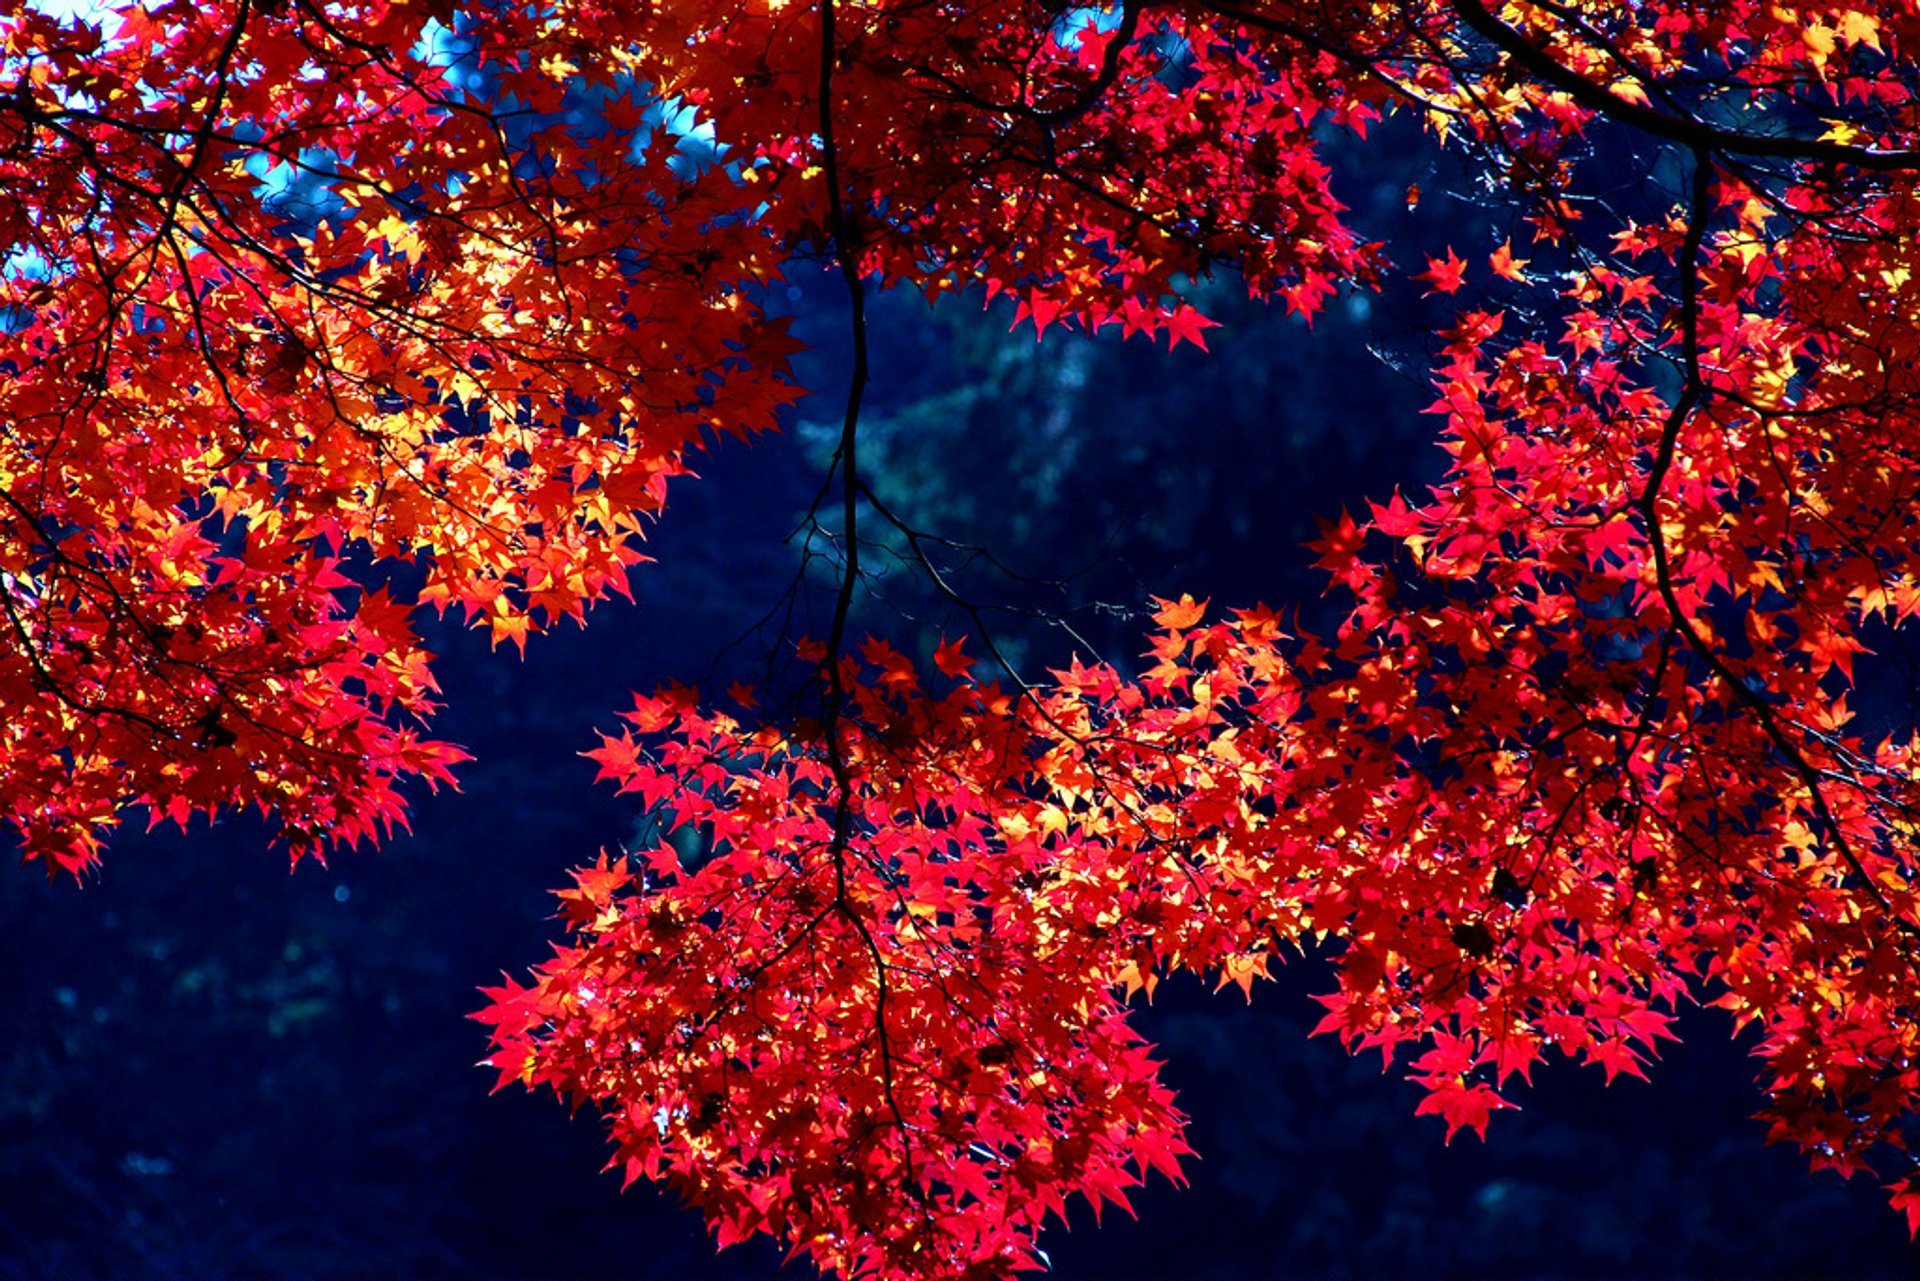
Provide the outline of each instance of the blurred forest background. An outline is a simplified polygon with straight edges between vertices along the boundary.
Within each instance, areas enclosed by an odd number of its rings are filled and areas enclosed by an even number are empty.
[[[832,567],[790,539],[819,487],[848,366],[847,304],[835,278],[800,264],[782,302],[810,347],[798,377],[816,392],[777,438],[719,444],[674,491],[629,605],[602,606],[588,626],[534,639],[523,663],[449,620],[435,631],[448,709],[433,728],[476,753],[458,792],[417,798],[414,835],[289,874],[257,822],[121,833],[89,884],[49,883],[35,867],[0,873],[0,968],[9,1035],[0,1044],[0,1278],[773,1278],[779,1253],[763,1241],[717,1255],[697,1218],[646,1186],[619,1196],[596,1119],[515,1089],[490,1097],[475,988],[545,956],[555,889],[571,867],[635,835],[637,806],[590,785],[594,767],[577,756],[639,689],[666,681],[758,681],[798,633],[821,633]],[[1307,956],[1244,1000],[1178,981],[1139,1015],[1193,1119],[1191,1187],[1155,1185],[1138,1198],[1139,1220],[1079,1218],[1043,1239],[1058,1276],[1112,1281],[1426,1277],[1910,1277],[1920,1258],[1875,1189],[1808,1173],[1797,1154],[1764,1146],[1752,1065],[1717,1011],[1690,1010],[1652,1080],[1601,1088],[1598,1070],[1556,1064],[1494,1120],[1486,1146],[1413,1114],[1415,1087],[1308,1033],[1326,962]],[[872,407],[862,426],[862,466],[894,510],[918,527],[992,554],[942,553],[961,591],[986,606],[1002,648],[1030,677],[1089,651],[1124,665],[1139,651],[1151,594],[1297,606],[1306,625],[1327,626],[1339,611],[1301,547],[1318,517],[1436,479],[1444,462],[1425,408],[1429,333],[1454,307],[1406,288],[1336,301],[1312,326],[1247,302],[1228,279],[1200,283],[1212,354],[1008,327],[1010,309],[958,298],[933,309],[901,289],[875,299]],[[1479,258],[1522,227],[1495,224],[1461,179],[1427,174],[1428,143],[1391,126],[1341,169],[1356,223],[1406,265],[1448,245]],[[968,632],[876,520],[873,591],[856,622],[924,659],[939,636]]]

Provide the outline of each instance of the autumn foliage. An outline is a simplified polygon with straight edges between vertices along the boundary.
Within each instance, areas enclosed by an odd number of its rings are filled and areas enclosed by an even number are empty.
[[[451,608],[513,643],[626,587],[640,530],[704,437],[766,430],[795,395],[764,288],[801,257],[837,263],[852,292],[856,364],[834,468],[847,557],[802,714],[725,713],[686,689],[645,696],[590,757],[649,811],[655,844],[605,854],[560,895],[570,938],[529,978],[489,992],[494,1068],[604,1110],[625,1176],[665,1180],[707,1212],[722,1243],[762,1231],[842,1276],[992,1277],[1035,1264],[1035,1234],[1074,1197],[1115,1204],[1153,1170],[1178,1180],[1182,1119],[1127,1011],[1178,968],[1246,987],[1307,940],[1332,940],[1339,971],[1321,1030],[1404,1065],[1448,1130],[1478,1131],[1554,1055],[1640,1075],[1684,1002],[1714,1003],[1755,1029],[1772,1133],[1842,1174],[1869,1171],[1920,1224],[1911,1142],[1920,1077],[1915,727],[1871,674],[1920,614],[1920,65],[1920,18],[1906,5],[1177,2],[908,4],[891,0],[498,6],[228,0],[124,9],[103,24],[11,5],[0,19],[0,605],[0,806],[31,860],[81,873],[128,810],[174,819],[258,806],[297,857],[380,836],[403,819],[401,783],[446,781],[461,752],[422,736],[437,691],[412,616]],[[862,521],[893,520],[858,470],[867,287],[1010,295],[1019,321],[1205,345],[1188,282],[1222,272],[1299,313],[1399,274],[1459,308],[1435,337],[1433,414],[1453,464],[1440,487],[1330,521],[1315,550],[1350,611],[1331,635],[1307,635],[1281,611],[1163,601],[1137,668],[1074,660],[1039,687],[994,668],[990,637],[941,644],[932,673],[848,629]],[[1513,207],[1514,236],[1407,263],[1348,223],[1322,149],[1394,113],[1417,117]]]

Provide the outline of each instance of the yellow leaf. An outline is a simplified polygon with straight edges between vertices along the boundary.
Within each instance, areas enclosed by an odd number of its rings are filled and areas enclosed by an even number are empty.
[[[1884,52],[1879,37],[1879,21],[1870,14],[1849,10],[1839,13],[1837,26],[1839,37],[1850,47],[1864,44],[1877,52]]]
[[[1160,607],[1153,620],[1160,626],[1170,631],[1181,631],[1198,623],[1204,614],[1207,601],[1196,602],[1192,596],[1183,594],[1178,602],[1159,600],[1154,601]]]
[[[1611,92],[1616,97],[1643,108],[1652,106],[1643,86],[1635,79],[1622,78],[1612,83]]]
[[[1836,47],[1834,29],[1818,22],[1807,25],[1801,32],[1802,41],[1808,51],[1809,60],[1817,71],[1824,75],[1826,64]]]

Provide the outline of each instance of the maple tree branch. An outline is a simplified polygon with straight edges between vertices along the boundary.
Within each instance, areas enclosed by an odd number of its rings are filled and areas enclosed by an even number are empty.
[[[1676,456],[1680,431],[1708,390],[1701,374],[1700,361],[1698,256],[1703,245],[1712,192],[1713,160],[1706,147],[1693,148],[1693,175],[1686,230],[1678,261],[1682,273],[1680,316],[1683,386],[1664,423],[1637,505],[1646,530],[1655,569],[1655,584],[1674,627],[1702,663],[1750,712],[1805,786],[1814,816],[1830,836],[1835,848],[1869,895],[1907,937],[1920,939],[1920,925],[1900,915],[1859,859],[1824,794],[1822,775],[1787,732],[1775,710],[1736,673],[1698,631],[1681,604],[1674,584],[1671,559],[1658,509],[1660,490]]]
[[[232,74],[232,66],[249,19],[251,0],[239,0],[232,24],[217,55],[213,74],[214,92],[195,131],[187,160],[183,163],[168,195],[159,234],[163,234],[176,225],[178,205],[183,194],[196,177],[207,147],[227,98]]]
[[[1058,107],[1042,109],[1025,100],[1029,95],[1023,74],[1020,101],[1009,103],[996,102],[972,91],[955,78],[932,67],[914,68],[945,89],[953,99],[987,112],[1016,117],[1034,122],[1047,131],[1050,148],[1052,127],[1072,123],[1093,108],[1118,79],[1124,54],[1134,41],[1145,0],[1124,0],[1119,23],[1109,37],[1103,52],[1101,65],[1094,77],[1072,100]]]
[[[1820,139],[1803,139],[1747,133],[1718,126],[1687,115],[1672,114],[1632,102],[1570,69],[1500,19],[1480,0],[1452,0],[1452,6],[1465,24],[1543,82],[1566,93],[1582,105],[1610,119],[1686,147],[1697,154],[1711,152],[1771,159],[1832,162],[1874,172],[1920,170],[1920,150],[1886,150]]]
[[[980,634],[981,639],[998,666],[1006,673],[1023,695],[1031,695],[1032,689],[1005,655],[982,616],[981,607],[954,587],[939,565],[934,563],[922,543],[924,535],[885,504],[862,481],[862,490],[877,512],[906,538],[914,561],[934,586],[939,595],[964,612]]]
[[[1452,118],[1465,118],[1468,114],[1461,108],[1434,100],[1420,89],[1391,73],[1385,67],[1386,59],[1381,52],[1366,52],[1341,43],[1309,25],[1252,11],[1230,0],[1200,0],[1201,5],[1209,12],[1249,28],[1296,41],[1305,47],[1334,59],[1357,76],[1373,80],[1395,95],[1428,111]]]
[[[1125,52],[1133,43],[1143,7],[1143,0],[1124,0],[1119,24],[1110,36],[1103,53],[1102,64],[1094,79],[1075,100],[1059,108],[1033,110],[1034,118],[1049,126],[1070,123],[1091,109],[1117,80]]]
[[[1650,95],[1659,96],[1665,104],[1677,114],[1680,110],[1670,98],[1665,87],[1655,80],[1624,51],[1615,40],[1611,39],[1576,9],[1558,0],[1534,0],[1540,7],[1552,13],[1568,26],[1576,30],[1580,38],[1605,53],[1624,76],[1632,78]]]
[[[875,980],[875,1036],[880,1065],[882,1095],[898,1128],[907,1186],[917,1190],[910,1128],[896,1095],[894,1051],[887,1022],[890,967],[868,922],[861,917],[850,895],[847,861],[852,836],[854,789],[844,733],[847,696],[842,663],[849,617],[859,578],[858,506],[861,486],[857,463],[858,424],[870,371],[865,289],[857,228],[846,207],[835,132],[834,73],[838,52],[835,0],[820,0],[820,42],[818,119],[822,175],[827,191],[829,223],[835,259],[848,291],[853,355],[840,436],[832,467],[838,469],[842,491],[843,563],[824,657],[828,686],[823,722],[829,766],[835,786],[830,853],[837,883],[833,906],[863,939],[873,961]]]
[[[842,489],[843,559],[826,646],[827,700],[823,715],[830,765],[838,791],[833,836],[840,899],[845,900],[847,891],[844,860],[850,833],[852,788],[840,724],[847,697],[841,665],[850,613],[859,575],[857,434],[864,393],[870,376],[864,284],[852,227],[845,205],[834,126],[833,81],[837,48],[835,0],[820,0],[821,48],[819,75],[819,126],[822,175],[826,188],[830,230],[836,263],[848,291],[853,364],[849,375],[840,434],[828,475],[838,472]]]
[[[1028,702],[1042,723],[1090,756],[1085,762],[1102,793],[1138,825],[1144,843],[1175,844],[1177,839],[1157,832],[1152,818],[1141,806],[1126,797],[1108,772],[1090,754],[1098,743],[1123,743],[1137,749],[1177,758],[1180,748],[1104,731],[1082,734],[1062,721],[1041,696],[1040,691],[1017,670],[986,622],[980,606],[957,590],[925,551],[922,534],[884,504],[863,482],[862,489],[877,512],[907,538],[915,561],[942,597],[964,612],[973,623],[991,658],[1011,681],[1020,700]],[[1192,869],[1183,860],[1179,866],[1182,875],[1199,894],[1206,892]],[[1069,627],[1068,633],[1081,640]]]
[[[882,1093],[899,1129],[908,1186],[915,1188],[911,1128],[896,1099],[894,1054],[887,1025],[890,968],[869,923],[860,917],[850,897],[847,877],[854,789],[841,724],[847,697],[842,666],[847,625],[859,576],[858,500],[863,495],[908,538],[911,549],[942,595],[966,611],[995,659],[1049,724],[1085,747],[1087,743],[1057,721],[1001,651],[974,604],[960,595],[928,559],[918,533],[880,504],[857,469],[858,425],[865,387],[870,378],[864,280],[858,265],[859,238],[847,209],[833,133],[832,82],[834,47],[834,0],[821,0],[822,38],[819,122],[823,176],[828,188],[828,211],[836,261],[850,297],[853,359],[841,429],[829,476],[837,469],[842,491],[843,563],[825,655],[828,689],[824,720],[829,769],[835,784],[831,847],[838,894],[832,907],[845,917],[864,941],[874,965],[876,1037],[882,1077]],[[1108,51],[1106,82],[1116,73],[1123,42],[1118,32]],[[1131,813],[1151,839],[1152,825],[1103,780],[1109,795]],[[1029,109],[1018,112],[1050,126],[1053,117]],[[1078,106],[1074,116],[1091,107],[1100,90],[1094,90]],[[1137,0],[1128,9],[1137,19]]]

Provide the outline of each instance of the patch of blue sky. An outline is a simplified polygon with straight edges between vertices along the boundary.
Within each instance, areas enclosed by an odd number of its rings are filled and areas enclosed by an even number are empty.
[[[462,11],[454,15],[454,24],[451,28],[434,17],[427,20],[412,51],[414,57],[424,64],[440,68],[448,84],[483,102],[490,102],[497,93],[498,75],[483,64],[478,55],[480,42],[475,34],[481,23],[472,14]]]
[[[257,190],[263,209],[310,235],[324,222],[336,231],[356,214],[333,185],[339,176],[339,158],[332,150],[322,147],[301,148],[296,160],[274,159],[261,152],[247,158],[246,167],[258,180]]]
[[[0,279],[19,279],[33,281],[52,281],[55,273],[52,265],[36,246],[29,245],[16,245],[11,248],[0,262]]]
[[[116,28],[118,22],[114,5],[93,0],[24,0],[23,8],[50,16],[62,22],[77,20],[110,31]],[[86,94],[75,90],[57,80],[46,90],[68,109],[93,110],[99,105]],[[0,48],[0,67],[18,67],[17,53]]]
[[[671,171],[686,181],[693,181],[711,169],[725,164],[731,177],[738,181],[740,168],[737,163],[727,164],[728,146],[718,140],[712,122],[694,120],[694,107],[684,107],[675,113],[686,124],[670,123],[665,126],[676,138],[675,153],[667,162]]]
[[[36,247],[29,245],[15,245],[6,254],[4,260],[0,260],[0,281],[52,282],[56,274],[52,265]],[[17,333],[30,326],[34,315],[33,309],[21,303],[0,305],[0,335]]]
[[[658,95],[650,83],[622,75],[610,83],[578,78],[567,86],[560,111],[552,114],[535,113],[499,89],[499,72],[480,60],[477,32],[485,18],[464,10],[455,15],[451,26],[430,18],[413,52],[421,61],[440,68],[449,85],[496,111],[509,147],[517,151],[529,150],[533,136],[557,124],[564,125],[577,143],[599,139],[609,127],[606,109],[623,96],[642,110],[628,153],[629,160],[640,162],[660,130],[674,138],[674,151],[667,162],[673,174],[689,182],[726,162],[727,146],[718,140],[711,122],[699,120],[697,110],[681,98]],[[529,171],[544,167],[545,161],[532,160]]]
[[[1066,10],[1057,20],[1053,29],[1054,38],[1067,47],[1075,50],[1089,34],[1111,32],[1122,24],[1124,6],[1120,2],[1104,5],[1076,6]]]
[[[26,0],[26,7],[62,20],[77,18],[85,22],[102,23],[114,17],[118,5],[97,0]]]
[[[552,161],[538,154],[537,134],[562,124],[577,143],[601,138],[610,127],[608,108],[623,97],[640,111],[626,154],[631,163],[642,163],[662,132],[673,141],[665,163],[680,180],[692,182],[718,167],[738,182],[743,162],[728,159],[729,147],[718,139],[712,122],[700,118],[697,108],[678,97],[658,95],[650,83],[622,75],[610,83],[579,77],[567,86],[560,111],[540,114],[500,90],[500,73],[479,57],[485,13],[461,9],[449,24],[429,18],[412,53],[421,61],[440,68],[449,84],[495,113],[509,148],[529,176],[546,169]],[[240,146],[229,151],[228,160],[237,158],[254,181],[262,209],[282,220],[282,229],[309,236],[324,223],[338,230],[358,212],[338,190],[342,156],[326,147],[309,146],[290,159],[261,146],[267,134],[255,121],[236,121],[230,135]],[[41,12],[113,26],[120,0],[26,0]],[[388,201],[403,218],[417,216],[418,183],[388,196]],[[458,196],[463,180],[457,172],[441,179],[448,194]]]

